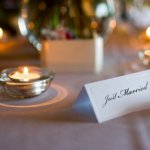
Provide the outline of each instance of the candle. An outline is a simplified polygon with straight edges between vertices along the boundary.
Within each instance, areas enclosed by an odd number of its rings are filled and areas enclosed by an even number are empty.
[[[139,40],[144,44],[146,44],[150,42],[150,26],[148,27],[147,27],[144,31],[139,34]]]
[[[3,37],[3,33],[4,35],[2,28],[0,28],[0,39],[4,38]]]
[[[13,80],[16,80],[25,82],[39,79],[41,77],[40,73],[31,71],[29,71],[28,67],[24,67],[22,72],[18,71],[20,70],[11,73],[9,74],[9,78]]]
[[[2,84],[1,85],[5,87],[4,90],[7,94],[13,97],[18,98],[22,98],[33,97],[41,94],[47,90],[50,84],[54,77],[54,73],[52,71],[50,72],[47,70],[48,69],[31,66],[27,66],[29,67],[25,67],[11,68],[5,69],[0,73],[1,79]]]
[[[150,40],[150,28],[149,26],[146,30],[146,34],[147,38],[149,38]]]

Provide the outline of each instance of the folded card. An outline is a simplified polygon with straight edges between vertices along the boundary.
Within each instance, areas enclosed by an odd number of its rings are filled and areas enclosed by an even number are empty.
[[[144,71],[132,74],[119,77],[102,81],[87,84],[84,86],[85,96],[87,96],[90,101],[92,107],[99,123],[118,117],[122,116],[129,113],[141,110],[148,108],[150,108],[150,70],[145,70],[147,71]],[[80,96],[78,101],[81,101]]]

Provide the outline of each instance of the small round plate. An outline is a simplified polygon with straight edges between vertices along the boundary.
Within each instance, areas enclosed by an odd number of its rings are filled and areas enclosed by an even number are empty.
[[[48,89],[47,91],[40,95],[36,97],[30,98],[21,99],[17,99],[10,97],[5,93],[4,92],[0,93],[0,108],[10,108],[21,109],[38,108],[54,104],[63,101],[68,94],[66,89],[60,85],[56,84],[52,84]]]

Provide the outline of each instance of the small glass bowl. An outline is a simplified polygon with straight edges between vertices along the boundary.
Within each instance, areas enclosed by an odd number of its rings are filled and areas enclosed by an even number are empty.
[[[12,68],[4,69],[1,73],[0,78],[0,82],[3,87],[4,87],[4,91],[9,95],[13,97],[22,98],[33,97],[41,94],[48,89],[49,86],[54,77],[54,73],[52,71],[50,72],[46,69],[42,68],[29,66],[29,70],[34,71],[40,73],[41,77],[39,79],[23,82],[25,81],[14,80],[8,76],[13,72],[14,72],[18,70],[18,68]]]

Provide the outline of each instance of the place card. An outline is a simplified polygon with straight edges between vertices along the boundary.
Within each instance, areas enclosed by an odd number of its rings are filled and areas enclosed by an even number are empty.
[[[108,120],[122,116],[132,112],[139,111],[145,109],[150,108],[150,70],[140,72],[136,73],[115,78],[97,82],[86,84],[82,90],[82,98],[81,98],[80,94],[77,101],[76,102],[75,106],[81,104],[86,104],[87,102],[89,107],[89,102],[90,100],[90,105],[99,123],[101,123]],[[87,109],[85,108],[87,107],[83,108],[83,105],[82,105],[82,109]],[[84,90],[84,94],[83,93]]]

